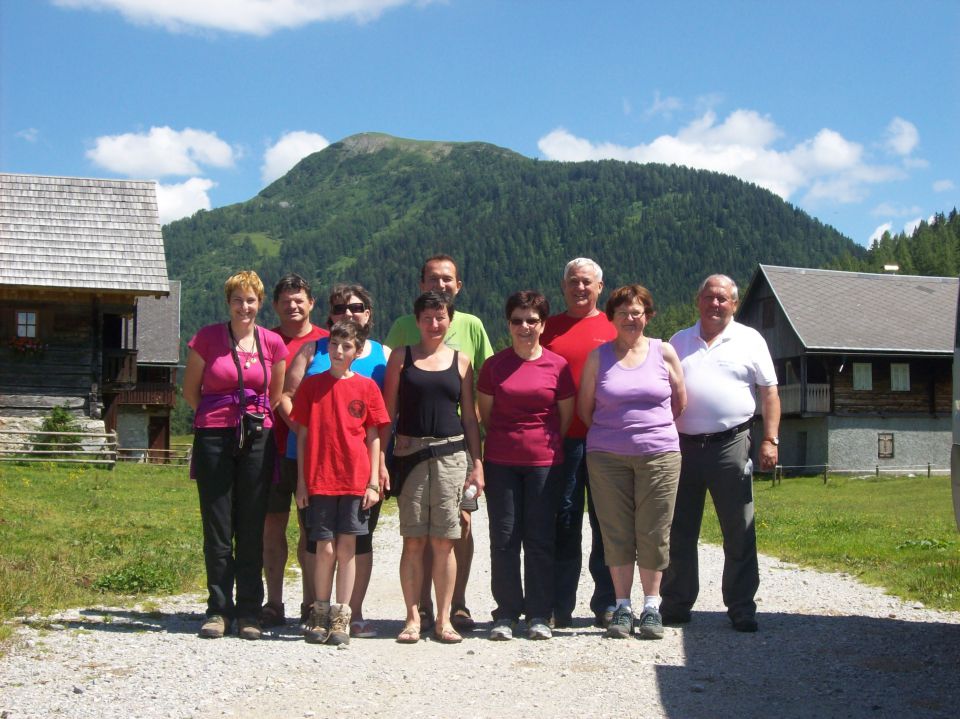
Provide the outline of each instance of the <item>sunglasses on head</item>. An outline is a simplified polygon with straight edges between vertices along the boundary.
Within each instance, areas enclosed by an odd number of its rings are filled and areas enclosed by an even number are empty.
[[[353,303],[340,303],[332,305],[332,314],[344,314],[349,310],[351,313],[358,314],[366,310],[365,304],[361,302],[357,302]]]

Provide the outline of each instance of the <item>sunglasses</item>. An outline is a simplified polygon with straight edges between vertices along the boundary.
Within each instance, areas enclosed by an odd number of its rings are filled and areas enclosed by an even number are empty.
[[[538,318],[510,318],[509,322],[512,325],[518,327],[523,325],[527,325],[533,327],[539,324],[542,321]]]
[[[356,302],[354,303],[340,303],[332,305],[332,314],[345,314],[348,310],[354,314],[359,314],[366,310],[365,304],[361,302]]]

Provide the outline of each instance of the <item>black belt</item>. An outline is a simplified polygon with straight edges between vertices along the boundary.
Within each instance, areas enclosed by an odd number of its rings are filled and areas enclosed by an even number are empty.
[[[726,441],[734,438],[741,432],[752,427],[752,418],[739,425],[729,429],[720,432],[700,434],[694,435],[679,433],[679,437],[687,441],[705,444]]]
[[[466,450],[465,440],[461,439],[456,441],[429,445],[414,453],[407,455],[399,455],[393,454],[388,462],[388,467],[390,474],[390,496],[398,497],[405,481],[408,476],[417,465],[430,459],[448,456]]]

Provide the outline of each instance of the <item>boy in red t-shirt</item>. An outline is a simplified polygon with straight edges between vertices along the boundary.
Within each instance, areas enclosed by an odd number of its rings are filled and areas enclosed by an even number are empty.
[[[367,533],[368,510],[380,499],[379,470],[379,427],[390,423],[380,390],[374,381],[351,371],[349,367],[362,350],[366,332],[356,321],[349,319],[335,323],[330,332],[329,346],[330,370],[304,379],[295,394],[291,418],[301,426],[297,434],[298,458],[297,506],[305,510],[308,539],[316,542],[314,586],[316,596],[305,631],[305,640],[314,643],[348,644],[351,615],[349,604],[354,585],[356,536]],[[337,603],[331,604],[335,565]]]

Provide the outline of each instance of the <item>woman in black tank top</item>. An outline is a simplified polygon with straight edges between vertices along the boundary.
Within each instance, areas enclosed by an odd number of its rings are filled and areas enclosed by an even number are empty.
[[[418,608],[424,573],[424,551],[429,541],[433,556],[433,578],[437,604],[435,639],[447,643],[460,642],[461,638],[450,622],[451,603],[456,573],[452,542],[460,537],[460,502],[465,490],[472,485],[478,494],[483,491],[483,475],[480,457],[480,440],[473,393],[474,373],[468,358],[443,343],[454,310],[451,295],[431,291],[420,296],[413,306],[422,341],[392,353],[387,365],[384,393],[388,411],[398,424],[390,482],[403,482],[401,491],[392,490],[398,500],[401,534],[404,544],[400,567],[401,582],[406,608],[405,627],[398,637],[400,643],[416,643],[420,637],[420,617]]]

